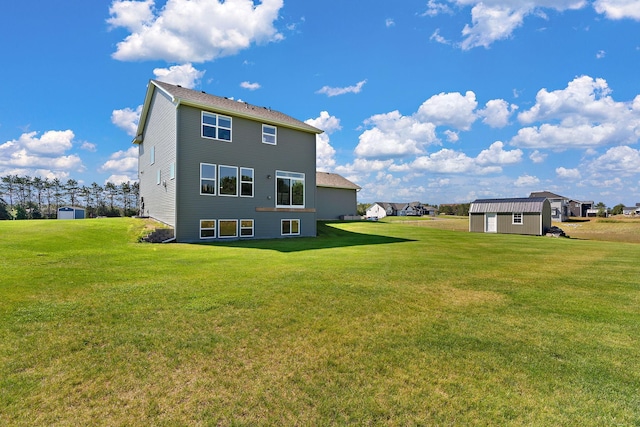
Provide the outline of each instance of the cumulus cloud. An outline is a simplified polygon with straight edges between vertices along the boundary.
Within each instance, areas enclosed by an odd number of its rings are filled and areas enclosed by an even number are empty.
[[[172,66],[168,68],[157,68],[153,70],[153,72],[157,80],[176,85],[192,89],[198,85],[205,72],[205,71],[196,70],[190,62],[185,64]]]
[[[281,40],[283,36],[274,27],[284,0],[264,0],[258,4],[251,0],[218,1],[206,0],[168,0],[162,8],[156,9],[154,0],[137,1],[131,0],[114,0],[109,10],[110,17],[107,21],[112,28],[124,28],[131,33],[122,41],[117,44],[117,50],[112,54],[115,59],[126,61],[145,60],[163,60],[176,63],[203,62],[234,54],[255,44],[267,43]]]
[[[450,93],[441,93],[430,98],[421,105],[416,115],[418,119],[424,122],[430,122],[437,126],[442,125],[452,126],[458,129],[464,130],[468,130],[477,117],[474,111],[477,107],[477,103],[475,93],[471,91],[467,91],[464,96],[458,92]]]
[[[518,109],[518,106],[509,103],[501,99],[495,99],[487,102],[484,109],[477,112],[479,116],[483,117],[483,122],[493,128],[501,128],[507,126],[509,123],[509,119],[514,111]]]
[[[547,156],[548,155],[537,150],[534,150],[529,156],[529,157],[533,163],[543,163],[546,158]]]
[[[84,167],[79,156],[75,154],[64,154],[73,147],[75,135],[72,130],[56,131],[45,131],[40,137],[36,131],[24,133],[16,140],[8,141],[0,145],[0,173],[3,174],[9,171],[21,170],[21,174],[28,174],[42,176],[42,171],[59,176],[70,171],[83,171]]]
[[[526,127],[519,130],[516,136],[511,140],[511,144],[522,147],[535,148],[547,148],[560,151],[570,148],[589,148],[624,143],[629,144],[636,143],[640,137],[640,96],[629,102],[616,102],[611,96],[611,90],[604,79],[581,76],[570,82],[565,89],[552,91],[541,89],[536,96],[536,104],[530,109],[519,114],[518,118],[522,123],[529,124],[537,122],[546,122],[536,126]]]
[[[526,17],[535,16],[544,19],[548,19],[548,9],[560,12],[581,9],[588,6],[590,2],[583,0],[531,0],[527,1],[513,0],[453,0],[443,1],[429,0],[426,11],[421,15],[433,17],[443,13],[454,13],[454,9],[448,5],[458,6],[456,9],[466,11],[470,6],[471,16],[471,23],[465,25],[461,31],[462,37],[459,47],[464,50],[468,50],[478,47],[490,47],[494,42],[511,38],[516,29],[524,25]],[[640,3],[636,0],[594,0],[593,5],[595,11],[609,19],[617,20],[626,18],[640,21]],[[437,32],[431,37],[437,41],[441,38]]]
[[[526,174],[517,178],[513,185],[516,187],[532,187],[538,185],[540,181],[537,177]]]
[[[389,113],[375,115],[366,120],[364,124],[374,127],[365,131],[359,136],[359,143],[354,151],[358,157],[373,158],[390,158],[421,154],[424,146],[438,142],[435,132],[436,126],[432,123],[425,123],[412,116],[403,116],[397,110]]]
[[[577,180],[581,178],[581,174],[579,170],[579,169],[572,168],[574,169],[569,169],[562,167],[560,167],[555,170],[557,177],[566,180]]]
[[[417,170],[443,174],[460,174],[481,175],[501,172],[502,167],[494,165],[480,164],[477,159],[467,156],[465,153],[448,149],[443,149],[432,154],[416,158],[410,165],[411,170]]]
[[[316,166],[318,170],[325,171],[331,171],[335,165],[335,150],[330,143],[330,134],[331,134],[341,129],[340,120],[334,116],[332,116],[326,111],[322,111],[319,117],[307,120],[304,122],[325,132],[316,136]]]
[[[142,105],[140,105],[134,110],[127,108],[117,110],[113,110],[111,117],[111,122],[119,128],[123,130],[130,136],[136,136],[137,129],[140,116],[142,109]]]
[[[597,175],[607,175],[611,173],[615,173],[624,176],[631,176],[639,173],[638,165],[640,165],[640,151],[627,146],[619,146],[608,149],[606,153],[596,158],[589,163],[587,167],[590,172]]]
[[[125,151],[121,150],[116,152],[111,155],[109,160],[104,163],[100,168],[100,172],[118,172],[121,174],[126,173],[133,174],[137,173],[138,163],[138,147],[132,147]]]
[[[488,149],[484,150],[477,156],[476,161],[480,166],[491,165],[505,165],[518,163],[521,161],[523,153],[518,149],[509,151],[504,149],[504,143],[500,141],[496,141]]]
[[[363,80],[352,86],[344,87],[333,87],[325,86],[320,89],[316,93],[320,94],[324,94],[330,97],[342,95],[350,93],[356,93],[354,94],[360,93],[363,87],[367,80]]]

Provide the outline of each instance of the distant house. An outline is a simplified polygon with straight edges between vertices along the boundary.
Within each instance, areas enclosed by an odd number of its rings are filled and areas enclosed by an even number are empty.
[[[376,202],[366,210],[366,217],[369,218],[375,217],[380,218],[387,216],[421,216],[428,215],[435,216],[437,210],[435,207],[424,205],[420,202],[400,203]]]
[[[551,217],[553,221],[562,222],[567,221],[570,214],[569,209],[569,203],[570,199],[567,198],[548,191],[541,191],[537,192],[533,192],[530,194],[530,198],[536,198],[543,197],[548,198],[551,206]]]
[[[369,219],[379,219],[383,218],[387,216],[386,209],[383,205],[383,203],[381,202],[376,202],[374,203],[368,207],[365,213],[365,217]]]
[[[535,235],[544,235],[551,226],[551,206],[549,200],[545,197],[531,197],[529,198],[491,199],[478,199],[471,203],[469,214],[469,232]]]
[[[588,217],[587,212],[595,206],[594,201],[587,201],[569,200],[568,205],[569,216],[576,217]]]
[[[141,214],[154,218],[172,227],[176,242],[201,242],[217,240],[316,236],[316,135],[322,131],[292,117],[271,109],[225,98],[151,79],[148,85],[134,142],[139,149],[138,166]]]
[[[362,188],[340,175],[334,173],[320,172],[316,172],[316,215],[318,220],[344,219],[346,217],[355,217],[357,214],[357,192]]]
[[[640,215],[640,204],[636,204],[636,206],[630,207],[623,207],[623,214],[629,216],[636,215]]]
[[[85,209],[81,207],[71,206],[67,206],[58,208],[57,215],[57,219],[85,219]]]

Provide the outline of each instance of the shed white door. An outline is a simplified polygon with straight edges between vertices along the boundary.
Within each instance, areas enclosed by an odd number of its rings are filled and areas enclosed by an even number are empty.
[[[497,214],[495,213],[486,213],[485,216],[485,232],[490,233],[496,233],[497,231]]]
[[[67,211],[58,210],[58,219],[74,219],[75,217],[74,212],[73,210]]]

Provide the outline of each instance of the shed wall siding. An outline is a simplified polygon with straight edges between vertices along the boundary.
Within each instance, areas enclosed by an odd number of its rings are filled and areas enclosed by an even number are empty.
[[[355,190],[323,187],[318,187],[316,192],[317,200],[317,220],[331,220],[338,219],[343,215],[350,215],[352,216],[357,214],[357,194]]]
[[[232,116],[232,142],[201,138],[201,110],[184,105],[179,107],[178,150],[178,165],[179,174],[177,206],[179,222],[176,226],[176,237],[178,241],[189,242],[200,241],[199,228],[201,219],[254,219],[254,238],[280,238],[281,219],[300,219],[300,236],[316,236],[315,134],[279,127],[277,131],[277,145],[262,144],[262,122]],[[200,163],[254,168],[254,198],[200,195]],[[274,210],[276,206],[276,170],[305,173],[305,209],[286,212],[263,212],[263,208]]]
[[[144,203],[144,209],[142,213],[175,227],[176,210],[175,212],[176,180],[169,180],[170,164],[176,161],[176,108],[169,98],[162,92],[155,90],[151,101],[143,137],[143,141],[139,146],[139,179],[140,195]],[[155,164],[150,164],[151,147],[155,147]],[[157,170],[161,172],[161,185],[157,184]],[[166,188],[162,183],[166,181]]]

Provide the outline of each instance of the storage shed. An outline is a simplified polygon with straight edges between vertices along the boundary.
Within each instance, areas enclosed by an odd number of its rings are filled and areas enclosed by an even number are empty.
[[[527,198],[487,199],[478,199],[471,203],[469,214],[469,232],[475,232],[534,235],[544,235],[551,226],[551,206],[549,200],[543,197]]]
[[[58,208],[57,215],[57,219],[85,219],[85,209],[80,207],[66,206]]]

